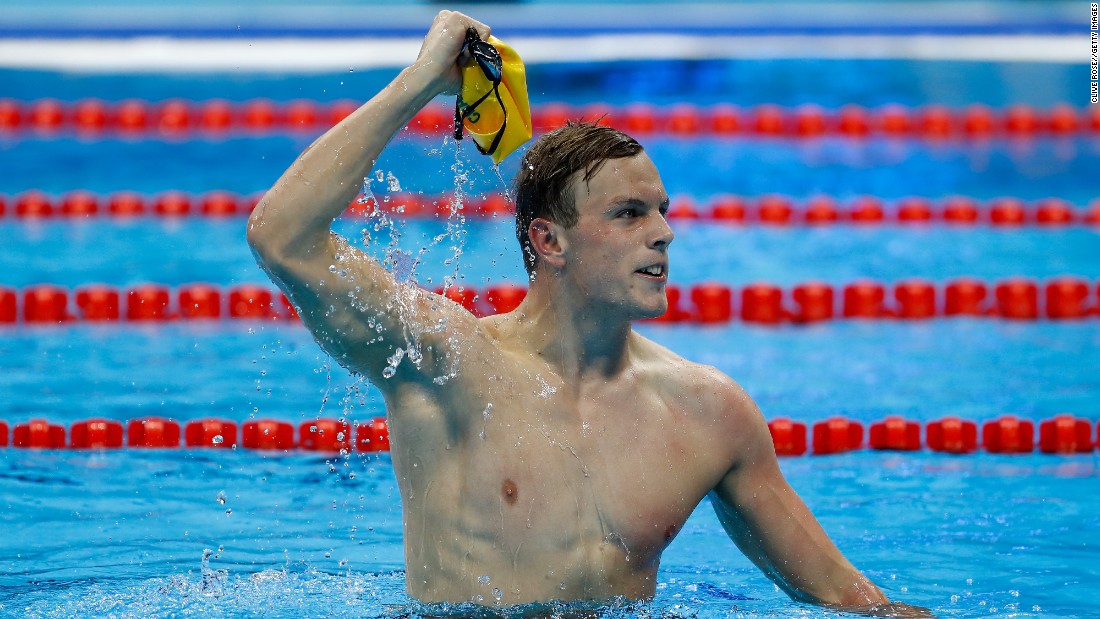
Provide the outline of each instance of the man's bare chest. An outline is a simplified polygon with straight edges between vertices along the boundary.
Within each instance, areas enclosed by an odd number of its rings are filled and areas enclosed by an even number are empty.
[[[446,440],[452,443],[443,449],[440,469],[446,486],[460,489],[453,497],[465,515],[465,526],[508,547],[532,542],[563,548],[599,548],[641,561],[655,557],[675,534],[707,491],[705,467],[692,434],[697,431],[679,406],[650,389],[621,389],[586,394],[583,398],[551,375],[492,375],[453,408],[467,411]]]

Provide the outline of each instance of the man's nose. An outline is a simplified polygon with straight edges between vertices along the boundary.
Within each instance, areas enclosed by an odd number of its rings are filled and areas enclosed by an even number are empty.
[[[667,218],[663,215],[659,215],[655,218],[657,223],[655,224],[654,229],[651,233],[650,247],[657,249],[664,249],[671,243],[675,236],[673,231],[668,222]]]

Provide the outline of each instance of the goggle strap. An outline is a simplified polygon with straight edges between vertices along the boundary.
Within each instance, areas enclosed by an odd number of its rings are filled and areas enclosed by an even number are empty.
[[[497,99],[500,100],[498,92],[499,83],[494,83],[493,90],[486,93],[474,102],[466,106],[465,111],[461,108],[461,93],[456,100],[455,115],[455,139],[460,141],[463,137],[462,132],[462,121],[474,112],[476,109],[490,94],[497,93]]]
[[[487,149],[483,149],[476,141],[475,146],[482,155],[489,155],[497,149],[506,129],[507,117],[507,110],[499,93],[500,80],[493,80],[493,87],[491,91],[487,92],[463,110],[461,106],[461,94],[457,97],[454,118],[454,139],[459,140],[463,139],[463,120],[473,113],[479,105],[485,101],[491,94],[495,95],[504,117],[500,128],[496,133],[492,142]]]
[[[462,122],[485,97],[483,97],[473,104],[467,107],[467,111],[464,114],[461,108],[462,96],[461,98],[461,91],[456,99],[456,104],[454,116],[454,139],[457,141],[463,139],[462,128]],[[481,38],[473,27],[467,29],[463,50],[465,51],[472,43],[481,41]]]
[[[499,83],[494,84],[493,92],[500,106],[503,114],[502,123],[500,128],[496,133],[490,146],[486,149],[482,149],[475,141],[475,145],[483,155],[489,155],[497,149],[506,129],[507,117],[507,110],[499,94]]]

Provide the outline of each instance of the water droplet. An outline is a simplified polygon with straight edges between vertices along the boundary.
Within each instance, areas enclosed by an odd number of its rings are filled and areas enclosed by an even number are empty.
[[[503,593],[502,592],[499,588],[495,588],[491,591],[494,597],[499,602],[502,597]]]
[[[564,582],[560,582],[559,585],[559,589],[564,591],[566,589],[566,585]]]
[[[215,445],[219,445],[223,443],[225,438],[221,435],[215,435],[212,439],[212,443]]]
[[[478,577],[478,583],[482,585],[487,585],[490,583],[490,579],[488,575],[483,575]]]
[[[231,508],[225,510],[225,512],[227,516],[231,516],[232,514],[233,513]]]
[[[220,490],[217,494],[216,499],[218,503],[224,505],[226,502],[227,497],[225,492]]]

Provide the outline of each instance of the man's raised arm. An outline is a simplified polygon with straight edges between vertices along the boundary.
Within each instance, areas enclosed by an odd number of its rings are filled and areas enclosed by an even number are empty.
[[[421,108],[439,94],[457,91],[461,83],[457,62],[468,28],[475,28],[484,39],[489,35],[488,27],[461,14],[444,10],[435,18],[416,60],[382,91],[308,147],[263,197],[248,222],[247,239],[261,265],[301,311],[301,317],[327,351],[348,368],[362,372],[377,383],[395,346],[404,346],[409,337],[445,328],[453,330],[470,315],[438,297],[399,283],[380,265],[331,231],[331,224],[355,198],[386,144]],[[406,362],[398,372],[416,372]],[[430,354],[423,361],[431,365]]]
[[[848,561],[827,535],[805,504],[785,480],[780,470],[767,424],[758,409],[739,387],[732,386],[726,399],[740,425],[738,460],[711,494],[711,502],[720,521],[733,541],[764,573],[795,600],[868,615],[904,617],[932,617],[927,609],[892,602],[865,576]]]

